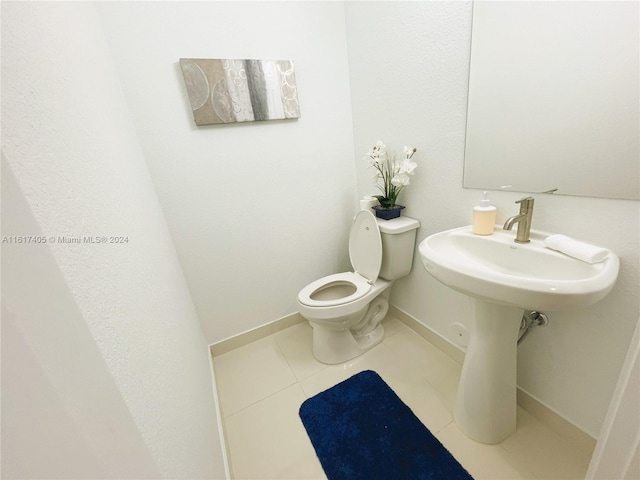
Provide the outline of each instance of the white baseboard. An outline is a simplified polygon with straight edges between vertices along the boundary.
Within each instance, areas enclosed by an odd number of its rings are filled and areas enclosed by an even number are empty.
[[[570,422],[520,387],[518,387],[517,394],[517,404],[552,430],[571,442],[574,446],[591,457],[596,445],[596,439]]]
[[[389,310],[389,315],[395,318],[417,333],[459,364],[462,365],[465,357],[465,352],[456,346],[448,340],[402,310],[391,304]]]
[[[292,314],[272,322],[215,343],[209,346],[211,353],[214,357],[220,355],[268,336],[305,320],[298,312]]]

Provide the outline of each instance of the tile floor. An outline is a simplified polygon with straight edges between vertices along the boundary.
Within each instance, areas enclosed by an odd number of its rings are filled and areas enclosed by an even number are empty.
[[[518,407],[518,430],[501,444],[487,445],[474,442],[461,433],[452,419],[452,410],[461,366],[395,318],[388,317],[384,320],[385,340],[362,356],[344,364],[329,366],[315,360],[311,352],[312,329],[305,321],[214,358],[214,369],[222,413],[228,452],[233,479],[270,479],[326,479],[298,415],[299,407],[304,400],[363,370],[369,369],[377,372],[476,480],[487,479],[583,479],[590,459],[589,454],[579,450],[524,410]]]

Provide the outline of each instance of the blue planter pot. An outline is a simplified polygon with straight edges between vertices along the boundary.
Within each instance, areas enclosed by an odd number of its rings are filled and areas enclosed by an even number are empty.
[[[378,205],[371,208],[375,210],[376,217],[381,218],[385,220],[388,220],[399,217],[401,214],[401,210],[405,208],[405,206],[399,205],[395,205],[392,207],[383,207]]]

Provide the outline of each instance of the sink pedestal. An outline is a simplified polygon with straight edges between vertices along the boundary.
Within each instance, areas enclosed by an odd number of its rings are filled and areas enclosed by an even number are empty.
[[[516,430],[516,376],[517,342],[523,309],[491,303],[475,298],[475,327],[472,332],[463,366],[453,413],[454,419],[459,428],[469,437],[479,442],[491,444],[500,443]]]

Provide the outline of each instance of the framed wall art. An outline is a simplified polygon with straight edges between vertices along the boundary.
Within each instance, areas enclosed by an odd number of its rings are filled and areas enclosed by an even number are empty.
[[[292,60],[248,60],[226,59],[202,59],[180,58],[180,64],[196,126],[205,125],[270,120],[293,119],[300,117],[300,112],[294,66]]]

